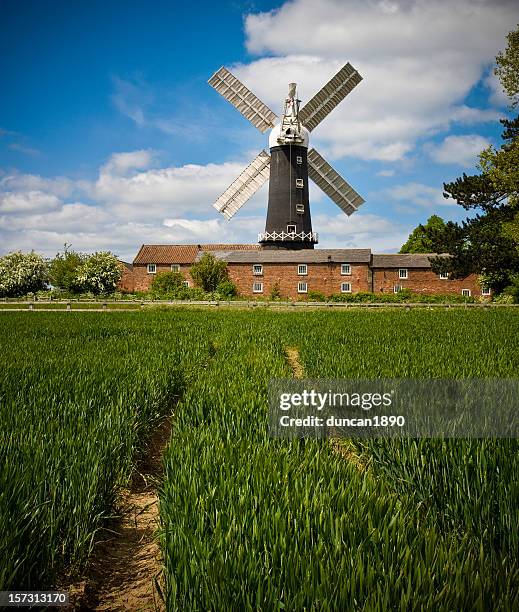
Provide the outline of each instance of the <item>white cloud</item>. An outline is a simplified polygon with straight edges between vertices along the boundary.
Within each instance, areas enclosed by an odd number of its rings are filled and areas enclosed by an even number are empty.
[[[274,11],[247,16],[245,24],[248,50],[253,54],[267,53],[274,56],[231,67],[232,71],[278,113],[289,81],[297,81],[303,104],[349,60],[365,78],[315,131],[316,141],[333,157],[352,156],[367,160],[396,161],[407,155],[414,147],[418,138],[448,129],[452,122],[473,123],[495,120],[496,110],[466,107],[462,100],[478,81],[503,44],[504,38],[516,16],[513,4],[472,0],[446,1],[409,0],[396,2],[368,0],[295,0]]]
[[[485,138],[475,134],[470,135],[459,135],[461,136],[452,135],[445,138],[440,144],[436,145],[430,144],[425,147],[431,158],[438,163],[443,164],[456,164],[467,168],[475,165],[477,161],[477,155],[485,148],[489,146],[490,142]]]
[[[113,175],[118,176],[125,175],[132,170],[142,170],[150,167],[154,160],[154,152],[149,150],[138,150],[131,152],[126,152],[113,154],[105,165],[101,169],[101,175]]]
[[[410,182],[410,183],[394,186],[386,189],[380,194],[396,202],[401,202],[409,204],[415,208],[416,206],[429,209],[444,206],[453,205],[452,201],[445,199],[441,187],[434,187],[416,182]]]
[[[394,170],[390,169],[384,169],[378,172],[377,171],[377,176],[384,177],[390,177],[394,176],[395,172]]]
[[[55,195],[38,191],[31,191],[19,193],[11,192],[0,193],[0,214],[9,213],[21,215],[51,210],[55,210],[59,208],[61,204],[60,200]]]

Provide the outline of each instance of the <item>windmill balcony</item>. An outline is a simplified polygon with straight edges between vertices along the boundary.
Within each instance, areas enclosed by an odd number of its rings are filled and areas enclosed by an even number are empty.
[[[292,232],[288,233],[283,231],[279,232],[274,231],[272,232],[264,232],[258,234],[258,242],[285,242],[289,241],[298,242],[305,242],[318,243],[318,233],[314,232]]]

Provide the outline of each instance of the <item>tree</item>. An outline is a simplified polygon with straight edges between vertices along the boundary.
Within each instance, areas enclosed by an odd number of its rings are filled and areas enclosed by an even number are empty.
[[[433,240],[445,230],[445,221],[437,215],[430,216],[425,225],[419,224],[409,236],[407,241],[400,250],[400,253],[426,253],[439,252],[434,250]]]
[[[23,253],[20,251],[10,253],[0,258],[0,296],[5,297],[18,297],[47,288],[48,272],[47,265],[41,256],[32,251],[31,253]]]
[[[216,258],[211,253],[204,253],[198,262],[194,263],[191,268],[190,272],[193,279],[198,286],[209,292],[215,291],[221,282],[228,280],[227,263]]]
[[[447,259],[433,258],[432,267],[435,272],[449,272],[453,278],[460,278],[472,273],[478,273],[493,290],[499,292],[510,284],[519,270],[519,137],[519,117],[511,120],[505,119],[500,121],[504,128],[502,136],[504,142],[499,150],[491,146],[481,152],[479,164],[480,174],[468,176],[464,174],[453,182],[444,184],[444,197],[453,199],[466,210],[475,211],[475,215],[460,224],[449,222],[444,231],[436,236],[436,242],[441,241],[452,257]],[[506,51],[498,55],[496,73],[500,78],[504,89],[510,97],[512,107],[518,103],[519,65],[519,28],[508,36],[509,45]]]
[[[83,290],[90,291],[95,294],[105,294],[114,292],[120,279],[122,274],[122,270],[117,257],[110,252],[97,252],[87,258],[85,262],[78,269],[77,279]]]
[[[184,286],[183,284],[185,280],[184,275],[179,272],[174,272],[164,272],[156,274],[152,282],[151,287],[152,291],[162,295],[173,292]]]
[[[78,280],[78,271],[87,259],[87,255],[73,251],[68,250],[69,245],[65,244],[63,253],[57,253],[55,258],[52,261],[49,267],[49,280],[52,285],[73,293],[79,293],[82,289],[81,284]]]
[[[506,93],[511,101],[511,106],[514,107],[519,103],[519,24],[517,30],[510,32],[507,36],[508,43],[506,51],[499,53],[496,59],[497,66],[494,72],[498,77]]]

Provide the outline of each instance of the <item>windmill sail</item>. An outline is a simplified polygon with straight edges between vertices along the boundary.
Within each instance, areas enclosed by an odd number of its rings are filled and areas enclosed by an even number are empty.
[[[207,82],[227,100],[247,119],[262,133],[273,127],[277,117],[275,113],[271,110],[231,73],[226,68],[222,67]]]
[[[300,119],[306,128],[310,131],[314,129],[353,89],[357,85],[361,82],[362,78],[358,72],[348,62],[299,112]]]
[[[349,216],[356,211],[358,207],[364,203],[364,199],[332,168],[316,150],[312,148],[308,152],[308,172],[309,176],[322,190],[327,195]]]
[[[270,155],[263,149],[254,160],[249,165],[218,199],[213,205],[216,209],[224,215],[229,220],[246,202],[269,178]]]

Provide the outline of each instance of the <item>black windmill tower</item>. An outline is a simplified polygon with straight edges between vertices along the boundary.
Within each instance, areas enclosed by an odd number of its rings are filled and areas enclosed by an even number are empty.
[[[301,110],[295,83],[290,83],[282,118],[277,124],[277,116],[244,85],[225,68],[221,68],[208,80],[210,84],[262,133],[270,129],[269,144],[270,154],[263,150],[217,200],[213,206],[229,220],[265,182],[270,178],[268,206],[265,231],[259,235],[259,242],[265,248],[303,249],[314,248],[319,236],[313,231],[310,212],[308,183],[309,177],[349,216],[365,201],[324,159],[314,148],[309,149],[309,133],[363,80],[360,75],[348,62]]]

